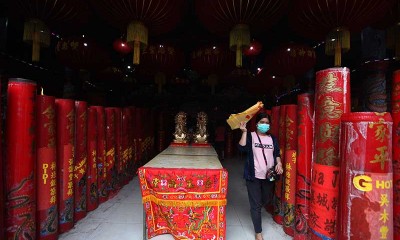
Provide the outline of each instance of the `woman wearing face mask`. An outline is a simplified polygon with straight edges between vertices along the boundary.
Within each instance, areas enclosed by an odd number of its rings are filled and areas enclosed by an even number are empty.
[[[272,200],[273,195],[272,191],[274,184],[274,182],[272,178],[267,177],[267,170],[273,168],[277,174],[282,174],[283,170],[280,155],[280,151],[277,139],[269,133],[270,123],[270,117],[268,114],[262,112],[256,116],[257,130],[254,132],[247,132],[245,121],[240,123],[240,127],[242,134],[239,144],[239,151],[247,153],[246,161],[244,171],[250,206],[250,211],[252,220],[254,227],[256,240],[262,240],[261,213],[261,209]]]

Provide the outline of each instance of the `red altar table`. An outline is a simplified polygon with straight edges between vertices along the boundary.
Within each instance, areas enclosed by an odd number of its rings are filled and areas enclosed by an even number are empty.
[[[138,170],[138,174],[142,193],[142,198],[144,209],[144,221],[147,228],[147,237],[151,238],[158,235],[169,233],[176,239],[209,239],[224,240],[226,233],[226,221],[225,217],[227,200],[228,180],[228,172],[223,169],[213,148],[206,150],[201,147],[183,147],[171,146]]]

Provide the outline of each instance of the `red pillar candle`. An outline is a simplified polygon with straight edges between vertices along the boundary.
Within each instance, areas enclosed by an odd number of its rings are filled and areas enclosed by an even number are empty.
[[[276,181],[275,182],[275,189],[274,210],[274,214],[273,218],[275,222],[282,225],[283,223],[283,215],[284,215],[283,211],[282,198],[284,186],[284,177],[283,177]],[[278,140],[279,144],[282,163],[282,166],[285,166],[285,159],[284,152],[285,154],[286,132],[286,127],[285,123],[286,113],[286,105],[282,105],[281,107],[280,105],[279,116],[279,125]]]
[[[36,159],[35,128],[36,83],[32,81],[18,78],[9,80],[7,94],[6,143],[6,165],[5,169],[6,213],[6,239],[21,239],[26,238],[35,239],[36,235],[36,213],[35,182],[34,178],[35,174],[34,167]]]
[[[128,112],[128,108],[123,108],[122,111],[122,132],[121,136],[122,150],[122,157],[123,179],[123,183],[124,185],[128,183],[128,169],[129,149],[129,129],[128,131],[129,123]]]
[[[122,128],[122,123],[121,114],[122,116],[121,108],[115,108],[115,143],[116,147],[115,151],[116,161],[116,167],[118,183],[118,188],[122,187],[121,177],[123,172],[122,166],[122,140],[121,136],[122,132],[121,126]]]
[[[283,202],[284,222],[283,226],[284,232],[291,236],[294,236],[295,202],[296,180],[296,169],[297,137],[297,105],[286,105],[286,119],[285,117],[286,134],[285,141],[286,139],[285,154],[285,163],[284,167],[285,171],[284,175],[284,195],[282,196]]]
[[[309,218],[310,233],[313,239],[328,238],[334,238],[336,234],[337,212],[337,206],[339,194],[339,137],[340,119],[343,113],[350,112],[350,72],[348,68],[332,68],[316,72],[315,108],[315,129],[314,134],[315,148],[314,152],[315,160],[312,166],[312,173],[311,196]]]
[[[377,239],[393,239],[393,210],[392,157],[392,119],[389,113],[357,112],[351,113],[343,114],[342,118],[340,135],[340,142],[341,146],[340,151],[341,170],[340,177],[340,193],[338,214],[337,239],[345,240],[350,239],[354,240]]]
[[[393,73],[392,102],[392,107],[393,129],[393,171],[394,193],[393,211],[394,217],[394,239],[399,240],[400,238],[400,70],[398,70]]]
[[[98,201],[98,183],[97,178],[98,180],[97,167],[97,134],[98,136],[97,129],[97,111],[95,107],[88,107],[87,119],[88,123],[87,128],[87,143],[88,157],[87,180],[87,211],[91,211],[95,210],[98,206],[99,202]]]
[[[297,152],[296,195],[295,218],[295,227],[294,240],[308,240],[308,224],[307,224],[309,209],[310,190],[311,184],[311,166],[313,146],[313,137],[314,115],[314,100],[312,94],[305,93],[298,95],[298,114],[297,112],[298,120],[298,139]]]
[[[105,108],[106,120],[106,159],[107,179],[109,192],[111,197],[115,196],[117,188],[116,189],[117,180],[116,182],[115,163],[115,132],[116,134],[115,127],[115,113],[114,108]]]
[[[74,181],[74,152],[75,114],[75,104],[73,100],[65,99],[56,99],[56,108],[57,150],[57,166],[58,188],[57,194],[58,200],[59,233],[63,233],[71,229],[74,225],[74,187],[73,189]]]
[[[103,203],[103,202],[107,201],[108,197],[107,181],[106,160],[105,162],[106,156],[106,148],[105,123],[106,125],[105,118],[105,114],[104,107],[100,106],[93,106],[96,110],[97,114],[97,163],[98,185],[99,203]]]
[[[51,96],[38,95],[37,98],[37,133],[36,131],[37,151],[36,176],[37,198],[37,229],[36,233],[37,239],[49,240],[58,239],[58,219],[57,196],[57,167],[56,144],[56,115],[55,98]]]
[[[85,217],[87,212],[86,207],[87,175],[87,115],[87,103],[83,101],[75,101],[76,120],[75,137],[75,156],[74,179],[74,203],[75,207],[74,218],[75,222],[76,222]]]

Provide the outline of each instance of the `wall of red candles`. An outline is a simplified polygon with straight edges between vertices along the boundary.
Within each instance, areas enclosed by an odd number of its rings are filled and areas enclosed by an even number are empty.
[[[105,108],[101,106],[89,106],[85,101],[75,101],[71,99],[57,99],[53,96],[37,95],[36,82],[24,79],[10,79],[8,84],[7,97],[6,132],[5,136],[6,148],[6,157],[4,167],[5,176],[0,181],[1,187],[4,187],[4,214],[0,214],[2,231],[0,239],[20,239],[24,238],[49,240],[58,239],[59,233],[65,233],[73,227],[75,222],[85,217],[88,211],[96,209],[99,204],[99,195],[103,202],[108,200],[108,194],[115,195],[122,186],[132,179],[135,173],[134,163],[136,155],[140,165],[139,156],[145,152],[154,152],[154,128],[147,126],[152,121],[144,121],[147,117],[140,114],[151,114],[145,108],[138,111],[133,107],[126,107],[124,112],[121,108]],[[134,139],[136,135],[138,140],[136,146]],[[138,125],[141,129],[134,128],[134,124]],[[139,154],[135,155],[135,148]]]

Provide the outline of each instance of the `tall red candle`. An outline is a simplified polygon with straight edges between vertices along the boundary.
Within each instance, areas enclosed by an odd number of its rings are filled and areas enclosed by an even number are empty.
[[[108,187],[110,195],[110,197],[112,197],[116,194],[117,186],[116,188],[117,180],[116,182],[115,163],[115,137],[116,133],[115,128],[115,113],[114,108],[105,108],[106,120],[106,163],[107,177]]]
[[[398,70],[393,73],[392,102],[392,107],[393,129],[393,173],[394,195],[393,209],[394,219],[394,239],[399,240],[400,238],[400,70]]]
[[[284,217],[283,226],[284,232],[291,236],[294,236],[295,202],[296,180],[296,176],[297,144],[297,105],[286,105],[286,117],[285,122],[286,130],[286,134],[285,141],[286,139],[285,154],[285,163],[284,167],[285,171],[284,175],[284,195],[282,196]]]
[[[57,166],[56,143],[56,115],[55,98],[51,96],[38,95],[37,98],[37,130],[36,134],[37,148],[36,179],[37,195],[36,197],[37,201],[37,239],[49,240],[58,239],[58,219],[57,196]]]
[[[74,179],[74,197],[75,195],[74,202],[75,207],[74,218],[75,222],[76,222],[85,217],[87,212],[86,207],[87,175],[87,115],[87,103],[83,101],[75,101],[76,120],[75,137],[75,156]]]
[[[315,160],[312,166],[312,174],[311,195],[309,219],[308,223],[311,229],[310,233],[313,239],[328,238],[334,238],[336,234],[337,212],[337,206],[339,194],[339,137],[340,119],[343,113],[350,112],[350,72],[348,68],[332,68],[316,72],[315,108],[315,127],[314,136],[315,148],[314,152]],[[324,198],[322,202],[318,199]]]
[[[313,146],[314,106],[313,94],[306,93],[298,95],[298,114],[297,112],[298,120],[298,135],[297,156],[296,195],[295,218],[295,227],[294,240],[308,240],[308,226],[307,222],[308,218],[311,182],[311,166]]]
[[[275,222],[282,225],[283,223],[283,214],[284,216],[283,208],[283,204],[282,199],[284,187],[284,177],[283,177],[276,181],[275,180],[275,185],[274,214],[273,218]],[[282,166],[285,166],[285,156],[286,132],[285,117],[286,119],[286,105],[282,105],[281,107],[280,105],[279,118],[279,125],[278,140],[279,144],[282,163]]]
[[[92,211],[97,208],[99,203],[98,198],[98,183],[97,178],[98,180],[97,167],[97,134],[98,136],[97,129],[97,111],[95,107],[88,107],[87,120],[88,123],[87,128],[87,144],[88,156],[87,179],[87,211]]]
[[[342,114],[340,137],[340,142],[341,146],[340,151],[341,170],[340,177],[340,193],[338,215],[338,222],[336,238],[342,240],[389,239],[393,239],[393,185],[392,181],[393,177],[392,172],[392,120],[389,113],[357,112]]]
[[[105,162],[106,154],[106,149],[105,126],[105,114],[104,107],[100,106],[94,106],[97,112],[97,155],[98,181],[98,185],[99,203],[103,203],[103,202],[107,201],[108,197],[107,181],[106,160]]]
[[[6,239],[19,239],[28,238],[35,239],[36,235],[36,221],[35,174],[34,167],[36,159],[35,128],[36,83],[29,80],[17,78],[9,80],[7,94],[7,106],[6,133],[6,165],[5,169],[6,179],[5,183],[6,197]]]
[[[122,141],[121,137],[122,131],[121,126],[122,128],[122,118],[121,120],[122,115],[121,108],[115,108],[115,143],[116,147],[115,151],[116,161],[116,167],[118,184],[118,188],[122,188],[122,172],[123,174],[122,163]]]
[[[58,188],[57,196],[58,200],[59,233],[63,233],[71,229],[74,225],[74,178],[74,152],[75,140],[74,136],[75,132],[75,104],[73,100],[65,99],[56,99],[56,123],[57,135],[56,139],[57,145],[57,166]]]

